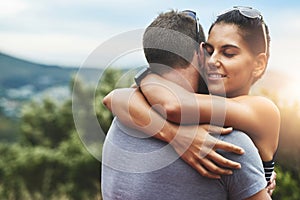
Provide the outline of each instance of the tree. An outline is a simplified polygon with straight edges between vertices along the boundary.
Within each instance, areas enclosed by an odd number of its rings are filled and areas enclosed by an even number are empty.
[[[71,86],[77,84],[76,90],[72,87],[70,87],[76,97],[76,101],[80,101],[81,109],[76,111],[72,110],[72,100],[68,99],[62,103],[46,98],[39,102],[32,101],[23,107],[20,125],[21,138],[19,143],[12,145],[4,144],[0,143],[0,151],[1,155],[0,162],[0,199],[71,199],[75,200],[84,199],[100,199],[100,175],[101,167],[100,162],[91,155],[84,146],[78,135],[73,118],[73,112],[79,112],[82,118],[81,122],[88,131],[89,122],[96,110],[96,118],[106,132],[112,120],[112,115],[102,104],[102,98],[109,92],[116,87],[115,83],[120,79],[122,72],[118,70],[106,70],[99,86],[96,91],[79,80],[72,79]]]
[[[277,187],[275,191],[274,192],[273,199],[276,200],[298,200],[300,199],[299,184],[300,182],[296,180],[294,176],[287,170],[283,171],[281,167],[280,166],[276,166],[277,178]]]
[[[33,101],[23,107],[22,113],[21,124],[22,142],[24,145],[37,146],[46,146],[52,148],[54,148],[58,146],[60,142],[65,140],[70,137],[70,133],[74,128],[74,124],[72,119],[71,106],[71,102],[72,101],[68,100],[61,105],[50,99],[46,98],[40,103]]]

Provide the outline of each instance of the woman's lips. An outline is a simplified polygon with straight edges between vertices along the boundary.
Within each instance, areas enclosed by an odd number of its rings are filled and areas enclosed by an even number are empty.
[[[228,76],[225,75],[220,73],[207,73],[206,77],[207,75],[207,79],[212,80],[217,80],[222,79]]]

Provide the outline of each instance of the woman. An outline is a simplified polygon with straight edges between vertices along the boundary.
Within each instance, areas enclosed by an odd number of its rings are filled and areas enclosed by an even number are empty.
[[[142,80],[140,88],[147,100],[152,105],[162,105],[165,109],[157,109],[162,115],[166,115],[169,121],[188,124],[195,123],[210,123],[210,120],[216,112],[218,116],[222,116],[226,111],[224,125],[247,132],[258,149],[261,157],[264,162],[268,164],[272,162],[278,143],[280,119],[278,110],[274,104],[265,98],[249,95],[250,88],[263,74],[266,68],[269,56],[269,40],[268,29],[263,20],[259,12],[250,8],[245,8],[235,7],[235,8],[218,16],[217,20],[210,28],[208,41],[203,47],[209,55],[207,59],[203,70],[203,74],[208,86],[209,91],[212,95],[195,94],[187,91],[179,86],[160,77],[154,74],[150,74]],[[147,122],[143,122],[141,117],[140,109],[130,104],[130,110],[131,116],[137,124],[143,125],[147,125]],[[181,110],[192,113],[196,110],[200,114],[200,118],[189,117],[194,115],[182,115]],[[218,108],[212,106],[212,100],[215,102],[225,102],[226,107]],[[109,95],[103,102],[110,107],[111,100]],[[179,146],[181,141],[178,140],[174,146],[175,149]],[[116,90],[113,95],[121,94],[122,90]],[[128,103],[115,100],[114,104]],[[127,117],[114,113],[121,119]],[[221,119],[216,125],[223,125]],[[199,149],[195,149],[195,155],[199,153]],[[165,87],[159,85],[167,85],[172,91]],[[127,105],[123,105],[125,109],[127,111]],[[225,94],[227,98],[222,98]]]

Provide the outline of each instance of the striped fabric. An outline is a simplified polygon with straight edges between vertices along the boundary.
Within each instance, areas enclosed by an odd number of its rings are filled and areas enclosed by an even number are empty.
[[[274,167],[275,163],[273,159],[271,161],[265,162],[263,160],[263,164],[265,175],[265,177],[268,183],[270,181],[273,170],[274,172]]]

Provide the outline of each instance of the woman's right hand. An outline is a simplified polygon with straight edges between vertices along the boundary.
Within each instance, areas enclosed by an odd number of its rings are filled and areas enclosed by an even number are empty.
[[[179,126],[173,125],[177,128],[172,129],[177,132],[175,136],[170,143],[178,154],[180,155],[182,159],[199,172],[203,176],[216,179],[220,178],[220,175],[228,175],[232,174],[232,170],[227,168],[236,169],[242,168],[240,167],[242,166],[238,163],[225,158],[215,151],[216,149],[220,149],[238,154],[243,154],[245,150],[235,145],[219,140],[211,135],[210,133],[215,134],[227,134],[231,132],[233,128],[221,128],[216,126],[208,125]]]

